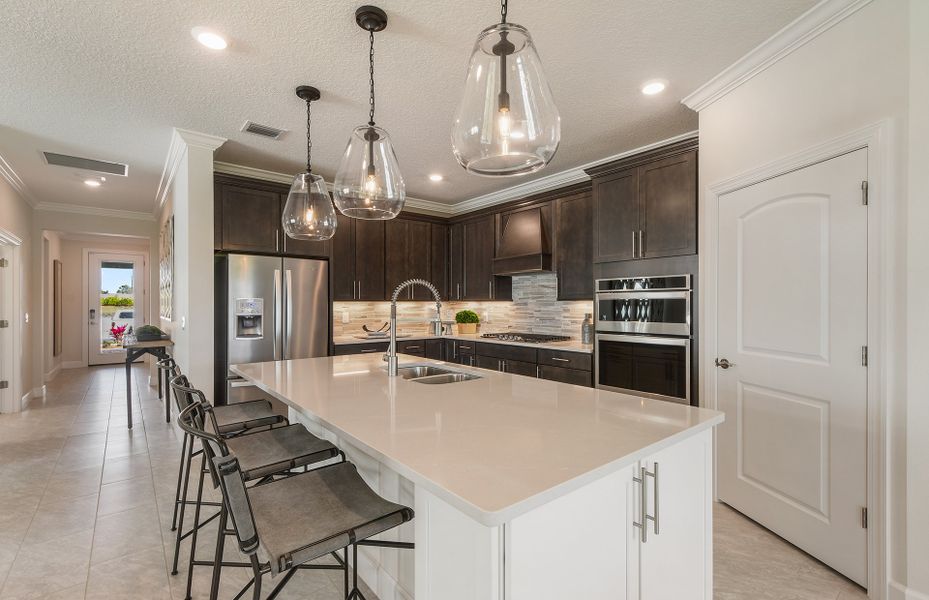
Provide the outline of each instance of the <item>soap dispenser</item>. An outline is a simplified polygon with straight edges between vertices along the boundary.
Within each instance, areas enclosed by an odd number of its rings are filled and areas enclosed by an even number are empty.
[[[581,326],[581,340],[582,344],[589,345],[593,343],[593,339],[594,327],[591,319],[593,314],[585,312],[585,316]]]

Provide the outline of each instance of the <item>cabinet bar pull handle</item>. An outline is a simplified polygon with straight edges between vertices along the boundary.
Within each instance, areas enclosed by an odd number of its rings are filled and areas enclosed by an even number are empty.
[[[644,241],[643,243],[644,234],[643,230],[639,230],[638,250],[638,254],[639,258],[644,258]]]
[[[644,476],[648,476],[652,477],[654,486],[653,502],[654,506],[654,516],[646,514],[645,519],[653,522],[654,531],[655,535],[659,535],[659,492],[658,469],[658,463],[656,462],[653,467],[653,471],[649,472],[643,468]],[[643,480],[643,489],[645,485]]]
[[[361,290],[361,280],[359,280],[358,283],[358,298],[360,301],[362,293]]]
[[[361,353],[371,353],[380,351],[376,348],[371,348],[373,349],[363,349],[362,348]]]
[[[473,348],[470,346],[468,346],[461,344],[459,346],[460,349],[470,350]]]
[[[639,528],[640,532],[640,540],[643,544],[647,542],[647,513],[646,509],[647,499],[647,492],[645,483],[647,470],[643,465],[640,469],[640,477],[633,477],[633,482],[640,484],[639,494],[640,498],[639,517],[639,521],[633,521],[633,526]]]
[[[406,350],[417,350],[421,349],[421,346],[417,346],[407,346],[403,349]]]
[[[456,299],[461,299],[460,284],[461,283],[456,283]]]
[[[636,232],[634,229],[632,232],[632,257],[636,259]]]
[[[541,372],[541,365],[537,365],[536,374],[537,379],[542,377]]]
[[[556,357],[552,357],[553,362],[554,361],[563,362],[570,362],[570,360],[568,359]]]
[[[493,284],[492,280],[488,282],[489,296],[492,300],[493,298]]]

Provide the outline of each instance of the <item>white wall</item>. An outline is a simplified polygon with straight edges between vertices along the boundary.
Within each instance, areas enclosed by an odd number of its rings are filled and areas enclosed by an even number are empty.
[[[929,1],[913,0],[910,4],[910,54],[909,119],[907,237],[907,301],[908,305],[907,388],[907,529],[908,585],[912,589],[929,594],[929,343],[929,317],[925,314],[929,303],[929,178]]]
[[[33,250],[30,240],[33,224],[33,209],[4,178],[0,178],[0,226],[22,239],[23,243],[19,250],[21,265],[20,292],[20,314],[11,316],[19,321],[22,325],[20,337],[20,373],[12,375],[19,378],[20,387],[19,394],[25,394],[41,386],[41,361],[37,362],[34,369],[34,353],[39,344],[35,343],[35,317],[38,313],[36,297],[33,292],[34,279]],[[24,317],[27,312],[30,316],[30,323],[24,323]]]
[[[893,312],[900,316],[893,331],[887,331],[894,355],[888,374],[892,388],[887,413],[894,436],[887,463],[890,467],[889,578],[904,584],[909,574],[911,587],[926,595],[929,558],[925,520],[920,530],[907,523],[907,435],[920,439],[910,447],[923,453],[922,458],[910,454],[910,461],[924,461],[929,424],[926,420],[926,359],[925,334],[912,342],[920,345],[919,356],[907,355],[907,331],[918,325],[925,330],[926,282],[916,283],[918,273],[924,278],[927,258],[925,199],[907,195],[907,159],[910,148],[909,128],[911,6],[923,14],[927,8],[924,0],[876,0],[699,112],[701,202],[705,201],[706,186],[885,119],[893,120],[895,171],[888,174],[895,190],[893,201],[898,215],[899,233],[886,247],[898,290],[910,289],[910,303],[919,290],[921,303],[911,317],[921,321],[906,323],[907,294],[894,294]],[[917,499],[912,478],[909,503],[919,502],[921,512],[929,505],[925,462],[920,462],[923,469]],[[921,37],[913,53],[922,52],[920,76],[924,78],[927,29],[925,20],[914,26],[914,36]],[[922,408],[919,423],[907,411],[908,372],[912,391],[918,393]],[[908,219],[919,240],[908,240],[905,224]],[[925,149],[922,145],[920,173],[924,176],[927,170]],[[918,99],[925,119],[925,88]],[[701,233],[701,247],[714,243]],[[922,565],[918,574],[906,568],[910,565]],[[919,382],[913,380],[914,371],[921,371]],[[925,133],[916,144],[925,144]],[[702,302],[705,311],[714,309]]]
[[[212,398],[214,353],[213,310],[214,288],[213,255],[213,152],[226,140],[203,134],[175,129],[165,169],[167,180],[163,183],[164,201],[157,221],[161,223],[172,213],[174,217],[174,268],[173,309],[170,330],[175,345],[174,356],[183,372],[190,378],[192,385],[204,391],[208,398]]]

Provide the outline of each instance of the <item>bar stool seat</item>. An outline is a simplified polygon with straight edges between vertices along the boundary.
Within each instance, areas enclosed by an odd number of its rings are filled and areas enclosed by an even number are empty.
[[[266,400],[253,400],[245,402],[214,407],[218,431],[222,435],[249,429],[278,424],[284,421],[283,417],[274,413],[271,403]]]
[[[338,457],[340,453],[339,449],[331,443],[312,434],[301,424],[293,424],[264,431],[251,433],[246,436],[225,439],[225,443],[230,453],[238,458],[242,474],[246,481],[256,480],[276,473]],[[218,412],[217,408],[212,409],[214,413]]]
[[[293,567],[326,555],[393,528],[413,518],[413,511],[409,508],[386,500],[374,492],[362,479],[352,463],[344,462],[335,465],[324,467],[267,485],[248,489],[248,495],[264,561],[270,563],[272,573],[277,574]]]

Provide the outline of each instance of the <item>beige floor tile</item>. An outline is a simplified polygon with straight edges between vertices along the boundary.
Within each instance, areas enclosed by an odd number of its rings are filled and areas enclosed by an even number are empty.
[[[149,506],[154,507],[155,503],[154,488],[150,473],[136,478],[104,484],[100,489],[100,501],[98,509],[98,515],[102,516],[119,512],[141,506]]]
[[[60,535],[38,544],[24,545],[20,550],[9,572],[0,595],[1,600],[19,600],[36,599],[83,584],[87,577],[93,531],[88,529],[68,535]]]
[[[103,473],[102,482],[105,484],[149,475],[152,469],[148,456],[144,454],[136,454],[123,457],[111,459],[106,459],[103,466]]]
[[[56,539],[60,537],[92,528],[94,524],[98,498],[97,493],[86,496],[67,499],[45,498],[41,501],[30,524],[23,542],[24,546]]]
[[[84,468],[55,474],[49,478],[44,497],[61,500],[94,494],[99,491],[101,476],[101,469],[97,467]]]
[[[164,556],[160,547],[154,547],[91,566],[87,582],[86,597],[98,600],[117,600],[134,599],[157,600],[171,600],[171,590],[168,582]]]
[[[91,559],[92,564],[104,562],[129,554],[140,548],[161,547],[163,542],[161,527],[155,507],[151,504],[108,515],[100,516],[96,522]]]

